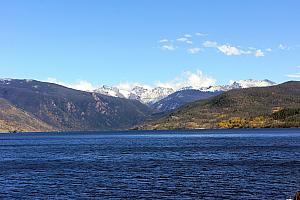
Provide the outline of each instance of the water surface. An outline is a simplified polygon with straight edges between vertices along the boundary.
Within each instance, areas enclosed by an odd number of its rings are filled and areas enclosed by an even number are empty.
[[[239,199],[285,199],[291,196],[300,189],[300,129],[258,129],[256,130],[210,130],[188,131],[153,131],[61,133],[0,134],[0,198],[33,199],[31,198],[43,199],[47,198],[54,199],[88,199],[92,198],[101,199]]]

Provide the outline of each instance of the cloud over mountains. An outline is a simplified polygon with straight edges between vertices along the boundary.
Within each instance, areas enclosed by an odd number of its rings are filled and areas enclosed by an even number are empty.
[[[201,70],[196,70],[195,72],[189,71],[185,71],[183,72],[178,76],[171,80],[167,81],[160,81],[158,80],[151,84],[148,84],[136,82],[124,82],[117,84],[118,87],[124,89],[129,90],[136,86],[140,86],[145,88],[152,89],[150,88],[161,87],[170,88],[174,90],[178,90],[178,89],[191,86],[196,88],[201,87],[208,87],[214,85],[215,85],[216,81],[215,79],[209,76],[204,74]],[[67,83],[63,81],[60,81],[55,78],[48,78],[46,81],[66,86],[74,89],[86,91],[92,91],[100,85],[103,85],[103,83],[99,83],[99,85],[95,85],[90,82],[86,80],[79,80],[73,83]]]

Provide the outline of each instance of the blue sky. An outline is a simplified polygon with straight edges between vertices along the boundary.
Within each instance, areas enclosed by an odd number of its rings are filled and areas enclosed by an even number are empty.
[[[94,85],[104,84],[113,85],[123,82],[137,82],[147,84],[153,84],[158,81],[165,82],[186,78],[186,72],[214,80],[216,84],[224,84],[231,80],[250,79],[268,79],[278,82],[290,80],[299,80],[300,74],[300,0],[255,0],[249,1],[229,0],[225,1],[211,0],[166,0],[162,1],[140,0],[110,0],[104,1],[53,0],[49,1],[33,0],[3,0],[0,4],[0,69],[2,78],[23,78],[43,80],[55,80],[71,84],[84,79]]]

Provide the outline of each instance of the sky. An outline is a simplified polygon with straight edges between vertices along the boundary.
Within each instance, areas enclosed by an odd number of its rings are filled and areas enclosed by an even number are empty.
[[[40,0],[0,0],[0,78],[34,79],[60,83],[74,87],[92,88],[98,85],[114,85],[138,83],[148,85],[168,86],[194,84],[203,86],[218,84],[226,84],[231,80],[254,79],[269,79],[278,83],[290,80],[300,80],[300,0],[247,0],[243,1],[237,0],[162,0],[104,0],[100,1],[59,0],[44,1]]]

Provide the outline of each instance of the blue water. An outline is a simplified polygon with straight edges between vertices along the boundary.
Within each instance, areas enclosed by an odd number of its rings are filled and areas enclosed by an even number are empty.
[[[0,199],[14,199],[122,199],[285,199],[294,195],[296,191],[300,190],[300,129],[269,129],[267,130],[219,130],[179,131],[165,131],[145,132],[141,131],[127,132],[51,133],[0,134]]]

